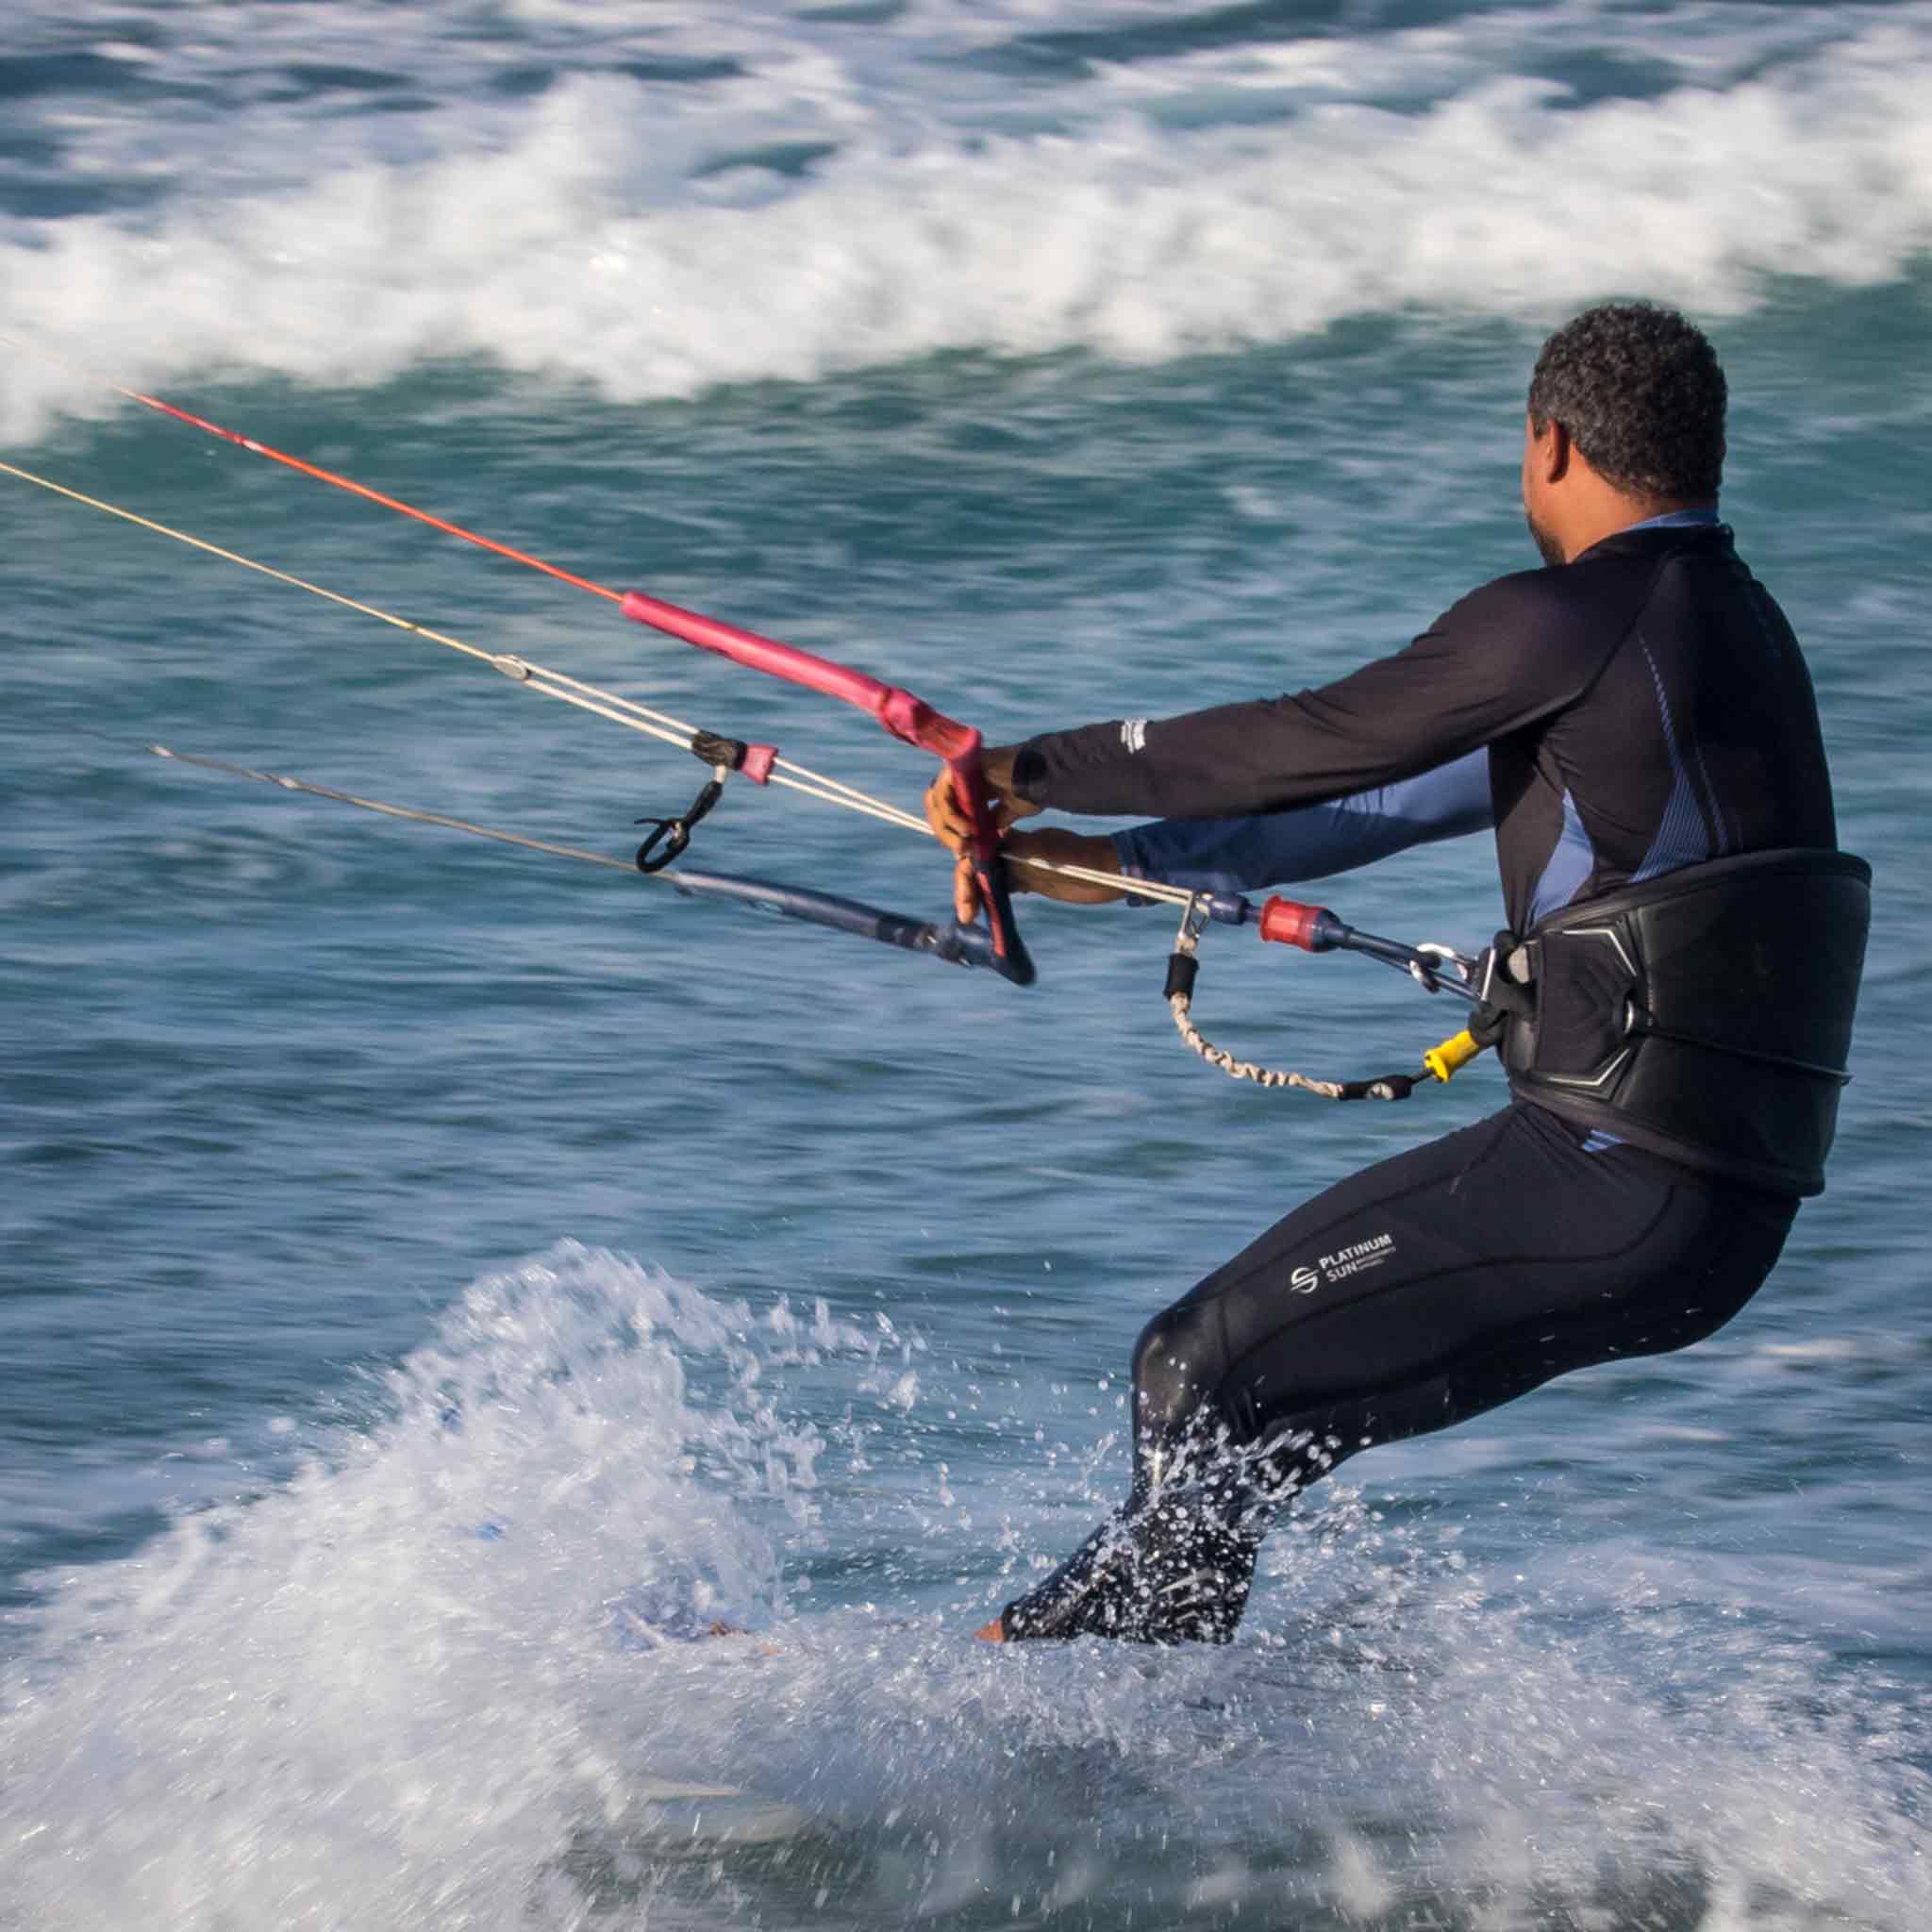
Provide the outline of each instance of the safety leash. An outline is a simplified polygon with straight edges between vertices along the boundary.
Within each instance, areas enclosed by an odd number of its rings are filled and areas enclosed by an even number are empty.
[[[1237,894],[1195,894],[1185,908],[1168,965],[1164,994],[1177,1031],[1190,1049],[1232,1078],[1246,1080],[1265,1089],[1294,1089],[1335,1101],[1405,1099],[1424,1080],[1445,1083],[1492,1042],[1464,1028],[1424,1054],[1422,1068],[1352,1080],[1333,1080],[1241,1059],[1207,1040],[1191,1017],[1198,970],[1198,940],[1208,920],[1245,924],[1255,912],[1250,902]],[[1262,941],[1292,944],[1309,952],[1352,951],[1399,969],[1428,992],[1448,991],[1476,1005],[1477,960],[1432,941],[1412,945],[1352,928],[1327,909],[1274,896],[1268,899],[1256,923]]]

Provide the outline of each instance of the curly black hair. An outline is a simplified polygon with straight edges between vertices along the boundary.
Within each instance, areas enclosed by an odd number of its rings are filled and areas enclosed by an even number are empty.
[[[1528,412],[1539,434],[1554,418],[1593,469],[1622,491],[1667,498],[1713,499],[1719,491],[1725,448],[1726,381],[1707,338],[1680,313],[1648,303],[1598,305],[1577,316],[1547,340],[1539,355],[1528,391]]]

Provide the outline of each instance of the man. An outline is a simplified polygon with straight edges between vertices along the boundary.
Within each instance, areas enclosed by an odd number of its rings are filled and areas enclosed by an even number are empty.
[[[1003,826],[1040,809],[1165,815],[1166,822],[1107,841],[1051,831],[1010,834],[1007,850],[1212,890],[1316,875],[1485,822],[1494,825],[1508,926],[1490,957],[1483,1023],[1511,1073],[1512,1104],[1489,1119],[1349,1177],[1292,1212],[1146,1326],[1135,1354],[1130,1499],[1073,1556],[978,1634],[993,1641],[1099,1634],[1141,1641],[1228,1641],[1241,1619],[1264,1530],[1289,1497],[1358,1450],[1457,1423],[1575,1368],[1693,1343],[1732,1318],[1774,1265],[1801,1196],[1822,1189],[1864,940],[1868,870],[1837,851],[1833,803],[1809,678],[1788,621],[1740,562],[1717,514],[1727,388],[1708,341],[1679,314],[1640,303],[1592,308],[1549,338],[1530,381],[1522,465],[1523,504],[1544,566],[1479,588],[1403,650],[1317,691],[1152,721],[1106,722],[988,752],[985,777]],[[1120,892],[1018,866],[1015,885],[1084,903]],[[933,828],[958,853],[966,829],[942,780],[926,799]],[[977,909],[969,868],[955,877],[961,918]]]

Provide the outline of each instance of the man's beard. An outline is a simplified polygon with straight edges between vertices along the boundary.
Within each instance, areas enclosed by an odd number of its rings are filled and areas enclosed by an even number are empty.
[[[1545,564],[1556,568],[1563,565],[1568,561],[1563,549],[1554,535],[1537,522],[1534,516],[1525,510],[1525,520],[1532,538]]]

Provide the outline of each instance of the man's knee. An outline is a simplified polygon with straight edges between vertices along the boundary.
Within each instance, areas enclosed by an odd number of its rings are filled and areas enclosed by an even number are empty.
[[[1133,1357],[1133,1382],[1137,1428],[1165,1438],[1178,1436],[1202,1418],[1224,1374],[1225,1363],[1219,1322],[1210,1305],[1182,1301],[1151,1320],[1141,1333]]]

